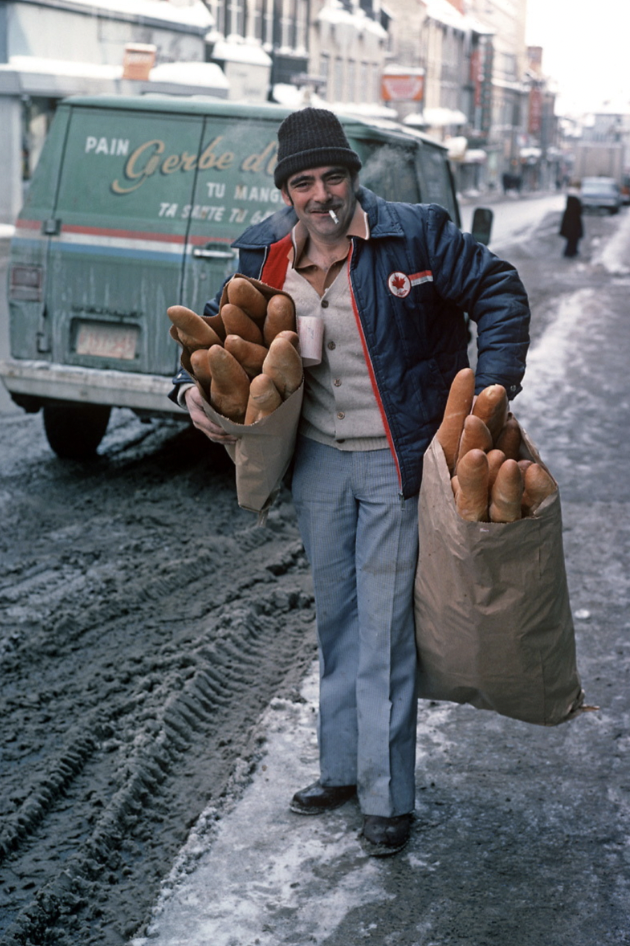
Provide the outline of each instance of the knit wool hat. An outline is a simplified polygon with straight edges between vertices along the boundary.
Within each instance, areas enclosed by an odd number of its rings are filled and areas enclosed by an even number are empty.
[[[341,124],[335,115],[328,110],[308,107],[292,113],[282,122],[278,130],[278,154],[274,177],[275,185],[280,188],[291,175],[306,169],[325,166],[339,165],[356,172],[362,165],[359,155],[352,150]]]

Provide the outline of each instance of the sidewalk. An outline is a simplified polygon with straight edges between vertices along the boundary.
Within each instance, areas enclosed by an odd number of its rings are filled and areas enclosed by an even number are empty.
[[[602,708],[555,729],[540,728],[455,704],[419,704],[416,818],[410,845],[394,858],[375,860],[364,855],[357,841],[362,819],[355,802],[325,816],[306,818],[288,812],[290,794],[317,776],[315,668],[304,684],[302,702],[274,701],[264,717],[265,752],[244,792],[220,814],[210,807],[199,821],[164,887],[147,934],[133,940],[133,946],[359,946],[593,946],[630,944],[630,512],[626,473],[630,463],[628,361],[630,354],[630,321],[626,315],[630,278],[623,269],[591,289],[582,289],[559,299],[557,317],[530,354],[526,391],[516,399],[514,410],[561,485],[568,575],[577,636],[579,665],[588,701]],[[630,237],[626,224],[619,236],[626,258]]]
[[[470,206],[489,206],[504,203],[511,203],[526,200],[537,199],[548,196],[565,193],[564,190],[551,189],[544,189],[533,191],[521,191],[520,193],[513,191],[505,193],[500,189],[488,190],[474,194],[470,193],[466,194],[460,193],[457,194],[458,201],[461,207]]]

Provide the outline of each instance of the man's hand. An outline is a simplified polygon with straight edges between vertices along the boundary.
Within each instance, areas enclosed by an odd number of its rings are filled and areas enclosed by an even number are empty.
[[[238,438],[226,433],[223,429],[208,418],[203,409],[201,396],[197,388],[193,386],[185,391],[184,397],[193,425],[207,436],[211,441],[225,444],[236,443]]]

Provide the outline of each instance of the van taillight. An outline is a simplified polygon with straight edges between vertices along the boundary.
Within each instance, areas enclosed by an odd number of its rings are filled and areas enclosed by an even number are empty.
[[[9,289],[9,295],[10,299],[22,301],[42,301],[43,275],[43,267],[37,266],[14,265],[11,269]]]

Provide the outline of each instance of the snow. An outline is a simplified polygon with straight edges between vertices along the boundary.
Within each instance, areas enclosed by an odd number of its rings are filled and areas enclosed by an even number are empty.
[[[387,31],[379,23],[367,16],[360,9],[355,12],[350,12],[343,7],[336,0],[332,0],[323,7],[317,15],[317,19],[321,22],[326,22],[332,25],[345,25],[355,29],[358,32],[367,31],[373,33],[378,37],[384,40],[388,37]]]
[[[606,241],[602,250],[593,257],[593,265],[601,265],[610,275],[621,276],[630,274],[628,263],[627,248],[630,235],[630,215],[626,214],[617,230],[610,240]]]
[[[95,13],[102,11],[124,14],[126,18],[130,16],[148,18],[198,27],[202,29],[209,29],[213,24],[213,17],[201,0],[139,0],[73,0],[73,6],[87,8]]]
[[[214,808],[208,809],[199,820],[164,886],[146,937],[135,938],[129,946],[228,946],[257,943],[261,946],[276,946],[281,942],[324,944],[354,908],[391,899],[382,863],[364,854],[357,841],[362,819],[355,804],[350,803],[322,818],[303,817],[289,812],[287,803],[295,790],[318,777],[316,726],[318,671],[314,664],[300,694],[305,703],[274,699],[265,715],[266,753],[241,801],[216,825]],[[421,713],[418,728],[418,762],[427,755],[427,745],[448,749],[448,740],[440,730],[456,707],[445,704],[428,714]],[[398,855],[413,869],[422,861],[410,851]]]
[[[441,107],[426,108],[423,113],[426,124],[430,126],[439,126],[458,125],[465,124],[467,120],[466,116],[462,111]]]
[[[229,40],[216,43],[213,49],[212,55],[215,60],[245,63],[253,65],[271,66],[272,60],[259,44],[240,42],[234,42]]]
[[[428,0],[426,15],[432,19],[458,30],[467,32],[469,28],[468,19],[446,0]]]
[[[1,64],[0,69],[21,72],[19,73],[66,76],[115,80],[122,76],[122,65],[107,65],[76,61],[60,60],[26,56],[11,56],[8,64]]]
[[[104,65],[92,63],[21,56],[11,56],[9,64],[0,65],[0,70],[13,70],[25,74],[36,74],[97,79],[115,81],[122,78],[123,69],[122,65]],[[152,69],[149,76],[150,82],[168,82],[177,84],[210,87],[217,89],[229,89],[229,82],[218,64],[199,61],[161,63]]]
[[[165,63],[152,68],[149,79],[153,82],[167,82],[201,86],[216,89],[229,89],[230,84],[226,76],[217,63],[210,63],[198,61]]]

